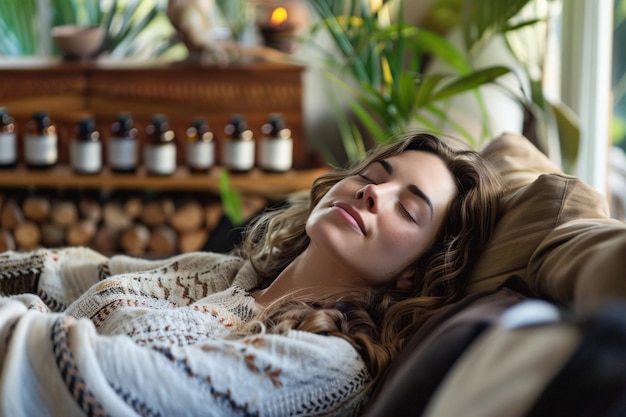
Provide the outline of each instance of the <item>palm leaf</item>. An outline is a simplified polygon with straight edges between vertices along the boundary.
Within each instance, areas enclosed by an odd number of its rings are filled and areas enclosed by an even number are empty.
[[[433,32],[426,29],[413,27],[407,27],[402,31],[402,36],[406,38],[413,38],[415,42],[419,44],[422,51],[440,60],[449,66],[455,71],[461,74],[466,74],[472,72],[472,67],[465,53],[445,38]]]
[[[396,77],[397,81],[396,88],[393,89],[391,99],[395,104],[399,114],[407,123],[414,108],[415,98],[417,95],[416,81],[413,75],[405,72]]]
[[[443,100],[479,87],[489,82],[491,82],[501,76],[509,73],[512,71],[510,68],[502,66],[495,66],[475,71],[474,73],[461,77],[447,85],[432,95],[431,100],[436,101]]]
[[[466,47],[470,54],[475,51],[489,39],[493,35],[504,31],[508,24],[509,20],[519,13],[531,0],[465,0],[463,10],[463,24]]]
[[[323,23],[344,57],[354,57],[352,63],[357,80],[363,80],[367,78],[367,73],[362,63],[356,57],[353,46],[346,32],[340,24],[333,10],[325,0],[319,0],[310,3],[318,13]],[[346,24],[349,25],[349,18]]]
[[[0,19],[2,22],[2,39],[3,48],[0,53],[4,55],[30,55],[38,53],[40,48],[38,38],[40,28],[37,11],[37,0],[3,0],[0,4]]]
[[[415,95],[414,101],[414,105],[417,110],[422,107],[431,101],[431,97],[433,92],[438,85],[447,78],[450,76],[446,74],[438,74],[429,74],[422,76],[418,79],[419,86]]]

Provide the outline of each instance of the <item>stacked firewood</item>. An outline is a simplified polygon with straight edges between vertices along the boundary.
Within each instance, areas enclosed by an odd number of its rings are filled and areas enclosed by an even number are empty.
[[[87,246],[105,254],[125,253],[131,255],[169,255],[200,250],[207,241],[211,232],[223,215],[223,208],[218,198],[210,195],[205,196],[168,194],[122,195],[85,194],[65,195],[35,194],[18,195],[13,192],[0,193],[0,252],[7,250],[29,250],[43,247],[50,248],[68,246]],[[245,200],[244,214],[251,214],[266,203],[258,199]]]

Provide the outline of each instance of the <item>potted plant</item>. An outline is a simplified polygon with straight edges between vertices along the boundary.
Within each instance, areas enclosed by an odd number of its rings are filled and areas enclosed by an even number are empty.
[[[484,125],[490,115],[481,97],[479,87],[496,83],[504,74],[513,74],[511,67],[496,65],[475,69],[472,64],[472,56],[497,36],[506,36],[535,26],[542,20],[535,17],[515,21],[511,20],[525,7],[535,0],[517,0],[505,2],[498,0],[437,0],[432,7],[445,18],[438,22],[432,21],[429,27],[408,24],[404,20],[404,2],[387,0],[378,1],[379,7],[372,9],[367,0],[314,0],[309,2],[319,19],[311,34],[326,30],[332,40],[334,48],[330,51],[317,47],[321,57],[310,62],[321,66],[343,97],[348,97],[346,104],[351,112],[345,116],[343,111],[336,112],[342,140],[348,159],[358,158],[366,149],[368,140],[381,141],[412,126],[419,126],[435,131],[441,130],[435,120],[443,120],[472,145],[479,149],[482,138],[472,136],[466,129],[447,114],[442,104],[450,98],[470,92],[475,93]],[[533,136],[538,136],[537,145],[543,144],[548,123],[570,131],[567,136],[570,144],[568,158],[577,152],[576,126],[567,109],[545,100],[541,86],[541,80],[531,76],[531,95],[519,96],[518,92],[511,92],[536,123]],[[435,28],[461,27],[465,43],[456,46]],[[445,72],[425,72],[426,64],[434,59],[445,62],[450,70]],[[509,41],[508,46],[514,55],[517,51]],[[312,47],[316,47],[315,36],[310,36]],[[529,74],[531,69],[524,67]]]
[[[0,28],[4,36],[0,40],[0,55],[11,56],[38,55],[59,55],[60,51],[50,43],[50,29],[63,25],[72,25],[82,27],[100,27],[104,32],[103,40],[96,54],[106,54],[113,58],[160,56],[169,51],[175,43],[172,39],[173,30],[169,24],[164,13],[165,2],[157,0],[150,1],[130,0],[123,2],[111,0],[108,8],[102,9],[100,0],[50,0],[49,8],[41,8],[41,2],[34,0],[11,0],[0,2]],[[161,19],[165,24],[157,24]]]

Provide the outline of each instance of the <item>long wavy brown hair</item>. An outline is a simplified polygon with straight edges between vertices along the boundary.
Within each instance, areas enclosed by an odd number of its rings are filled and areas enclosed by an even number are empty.
[[[332,169],[315,180],[309,193],[292,199],[286,207],[264,213],[246,230],[246,237],[240,249],[242,255],[250,260],[256,271],[268,285],[308,246],[309,239],[305,231],[305,224],[311,211],[332,186],[344,178],[358,174],[373,162],[412,150],[431,152],[442,159],[456,180],[458,193],[450,205],[442,230],[435,242],[417,261],[398,276],[409,276],[413,285],[410,290],[400,290],[393,286],[368,292],[342,293],[327,299],[315,300],[287,297],[268,306],[259,318],[268,332],[279,332],[294,329],[341,337],[348,341],[360,352],[373,378],[378,375],[421,324],[438,309],[460,298],[467,284],[465,277],[489,239],[495,224],[502,187],[498,176],[480,155],[460,142],[449,138],[445,141],[431,134],[419,133],[373,149],[362,160],[342,168]]]

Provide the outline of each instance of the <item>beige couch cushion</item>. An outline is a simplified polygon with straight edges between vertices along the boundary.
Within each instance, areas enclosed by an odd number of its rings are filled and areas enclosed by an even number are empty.
[[[491,142],[482,152],[502,175],[507,191],[503,197],[498,224],[489,244],[471,273],[468,294],[497,287],[512,275],[519,275],[534,289],[560,300],[572,300],[579,286],[578,293],[585,294],[590,283],[579,279],[583,271],[582,264],[591,260],[580,255],[581,248],[598,243],[599,238],[594,233],[615,234],[613,240],[626,239],[626,232],[620,232],[623,228],[621,223],[610,219],[606,199],[591,187],[576,177],[563,174],[556,165],[521,135],[506,134]],[[578,219],[586,219],[584,226],[568,223]],[[583,253],[594,257],[597,250],[589,248]],[[615,285],[606,283],[603,287],[615,289]],[[577,234],[584,228],[585,235]]]
[[[562,173],[559,167],[555,164],[544,154],[540,151],[525,137],[517,134],[506,133],[488,143],[481,153],[496,169],[501,175],[504,181],[507,195],[516,191],[520,188],[533,182],[539,175],[549,173]]]

